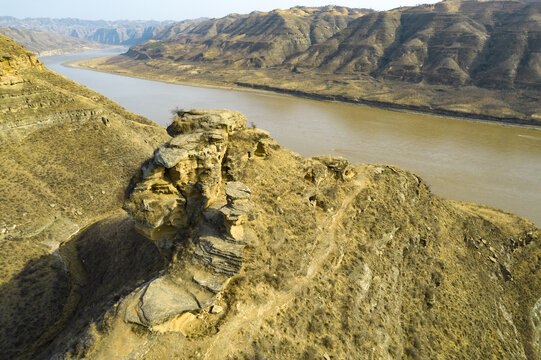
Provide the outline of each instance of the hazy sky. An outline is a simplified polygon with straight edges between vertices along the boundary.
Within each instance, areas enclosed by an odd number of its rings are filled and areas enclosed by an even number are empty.
[[[85,19],[102,19],[107,20],[132,19],[178,20],[202,17],[221,17],[231,13],[248,13],[254,10],[266,11],[278,8],[284,9],[299,5],[308,6],[322,6],[332,4],[360,8],[370,8],[378,10],[386,10],[401,6],[414,5],[421,3],[435,3],[437,0],[360,0],[356,1],[350,0],[330,0],[326,1],[310,0],[284,0],[264,1],[242,0],[224,0],[218,1],[202,0],[64,0],[0,0],[0,16],[13,16],[18,18],[33,17],[45,17],[58,18],[71,17]]]

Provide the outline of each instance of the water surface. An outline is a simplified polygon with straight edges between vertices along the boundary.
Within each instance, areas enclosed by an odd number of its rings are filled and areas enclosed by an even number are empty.
[[[279,143],[305,156],[328,154],[343,156],[353,162],[392,164],[415,172],[428,182],[435,193],[454,200],[483,203],[519,214],[541,225],[541,130],[531,129],[377,109],[355,105],[311,100],[273,93],[205,88],[157,82],[61,66],[67,61],[105,55],[112,52],[97,52],[41,58],[46,66],[116,101],[129,110],[142,115],[165,127],[170,121],[172,108],[225,108],[242,112],[258,127],[268,130]]]

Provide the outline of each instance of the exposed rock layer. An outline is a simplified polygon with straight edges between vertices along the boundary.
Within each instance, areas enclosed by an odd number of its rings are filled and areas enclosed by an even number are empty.
[[[215,296],[223,290],[230,277],[238,274],[241,270],[244,246],[254,241],[243,228],[252,207],[249,197],[251,192],[244,184],[237,182],[224,182],[222,175],[224,171],[223,164],[229,162],[226,156],[230,136],[236,132],[245,130],[246,118],[235,111],[201,111],[180,112],[167,131],[175,137],[155,151],[154,158],[143,167],[125,207],[136,221],[136,229],[153,241],[166,257],[174,260],[169,272],[143,286],[127,306],[125,320],[129,322],[149,326],[159,325],[188,311],[200,310],[209,306],[215,301]]]

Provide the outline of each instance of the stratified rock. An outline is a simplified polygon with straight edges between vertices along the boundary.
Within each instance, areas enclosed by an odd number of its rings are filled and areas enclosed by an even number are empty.
[[[240,182],[229,182],[226,184],[226,188],[225,190],[227,199],[232,201],[236,200],[240,200],[249,198],[251,194],[251,192],[248,187],[244,184]]]
[[[167,131],[172,137],[181,134],[189,133],[197,129],[209,130],[212,129],[220,129],[224,130],[228,133],[245,128],[246,124],[246,118],[240,112],[225,110],[207,110],[203,111],[199,110],[191,110],[187,111],[179,110],[177,115],[173,120],[172,124],[168,126]]]
[[[136,229],[155,243],[165,256],[173,261],[167,274],[149,283],[135,295],[127,307],[125,320],[150,327],[158,325],[185,312],[206,307],[214,302],[215,295],[222,291],[230,278],[240,272],[246,243],[244,226],[252,206],[249,187],[239,182],[225,182],[222,176],[228,145],[229,136],[238,131],[244,131],[246,120],[241,114],[229,111],[210,110],[181,112],[175,122],[174,138],[157,149],[152,160],[141,168],[138,180],[125,204],[125,208],[136,221]],[[229,162],[229,166],[239,166]]]

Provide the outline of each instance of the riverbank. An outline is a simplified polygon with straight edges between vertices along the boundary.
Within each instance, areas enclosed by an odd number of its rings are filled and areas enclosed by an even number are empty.
[[[325,74],[320,75],[320,79],[307,75],[302,81],[298,79],[301,75],[276,69],[266,70],[213,69],[194,64],[170,64],[166,61],[156,60],[143,62],[121,55],[88,59],[65,63],[66,66],[86,69],[143,79],[183,85],[223,89],[268,91],[321,101],[332,101],[372,107],[380,109],[438,116],[480,122],[484,122],[541,129],[541,101],[525,93],[517,94],[477,88],[472,86],[456,89],[440,86],[431,86],[424,84],[411,84],[395,83],[390,85],[370,79],[351,79],[331,77],[325,78]],[[529,99],[527,106],[517,98]]]

